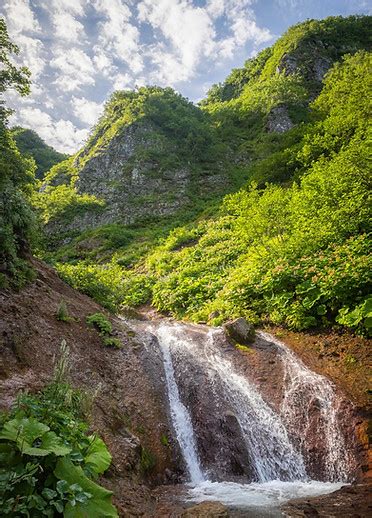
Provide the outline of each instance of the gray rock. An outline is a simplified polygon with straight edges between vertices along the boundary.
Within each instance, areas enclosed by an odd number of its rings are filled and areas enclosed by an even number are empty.
[[[273,108],[270,112],[267,119],[266,128],[268,132],[273,133],[271,132],[283,133],[291,129],[294,125],[289,116],[286,106],[280,105]]]
[[[254,341],[255,337],[255,331],[253,326],[247,322],[245,318],[241,317],[234,320],[223,325],[225,331],[228,336],[236,342],[243,345],[249,345]]]

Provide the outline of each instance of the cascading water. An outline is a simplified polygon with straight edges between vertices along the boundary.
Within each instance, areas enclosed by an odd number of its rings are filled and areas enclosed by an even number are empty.
[[[354,464],[354,459],[346,446],[345,441],[338,422],[337,413],[340,401],[337,397],[333,387],[328,379],[312,371],[284,344],[268,333],[260,332],[260,336],[269,342],[274,343],[279,349],[284,366],[284,385],[285,389],[283,401],[281,407],[281,414],[288,430],[295,431],[301,426],[300,442],[303,443],[307,438],[307,431],[310,425],[309,418],[312,405],[316,405],[319,410],[320,416],[318,423],[318,433],[325,445],[325,457],[324,462],[327,479],[331,481],[347,481],[351,466]]]
[[[189,474],[191,482],[195,484],[202,482],[204,479],[197,453],[196,442],[191,419],[188,410],[181,401],[177,384],[175,380],[173,367],[170,350],[171,342],[164,326],[158,332],[159,344],[161,348],[163,356],[165,373],[172,421]]]
[[[323,377],[313,373],[282,344],[275,342],[285,367],[285,393],[280,412],[275,411],[263,398],[256,387],[247,377],[238,372],[233,363],[215,342],[215,338],[223,333],[219,329],[207,331],[201,327],[163,321],[146,323],[146,330],[156,336],[162,353],[170,411],[173,426],[189,475],[191,486],[189,496],[194,501],[219,500],[230,505],[254,508],[275,506],[291,498],[326,493],[336,490],[346,478],[349,459],[342,460],[343,439],[337,425],[334,394],[331,384]],[[201,368],[205,376],[207,386],[233,410],[246,446],[246,454],[250,459],[256,482],[247,484],[231,482],[210,482],[208,466],[203,467],[198,454],[198,440],[193,423],[192,416],[182,398],[174,368],[174,362],[177,358],[181,365],[188,362]],[[318,482],[309,480],[300,446],[293,443],[291,430],[300,417],[297,393],[303,394],[302,411],[306,415],[307,398],[310,394],[321,402],[323,414],[329,420],[321,431],[326,437],[330,482]],[[190,331],[191,327],[200,332],[197,340]],[[262,337],[272,343],[274,338],[263,333]]]

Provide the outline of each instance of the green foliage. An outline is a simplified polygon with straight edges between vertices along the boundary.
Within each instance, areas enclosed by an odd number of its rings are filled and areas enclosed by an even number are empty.
[[[77,264],[66,264],[58,263],[56,266],[61,277],[73,287],[92,297],[98,302],[109,310],[114,312],[119,310],[121,306],[136,305],[147,302],[151,294],[151,279],[147,274],[126,272],[123,268],[114,262],[102,265],[87,264],[82,262]]]
[[[149,474],[155,468],[156,464],[156,458],[152,452],[148,449],[144,447],[141,448],[140,468],[142,473],[145,474]]]
[[[253,320],[264,319],[296,329],[304,329],[337,321],[361,332],[368,332],[369,319],[368,304],[364,302],[370,290],[369,273],[371,262],[368,252],[369,247],[370,215],[369,195],[371,186],[368,170],[369,150],[366,144],[365,105],[360,100],[365,98],[370,56],[362,52],[348,58],[329,73],[324,90],[314,104],[316,120],[304,129],[304,135],[297,145],[298,162],[303,169],[300,185],[295,184],[289,188],[268,186],[262,192],[256,186],[226,197],[219,218],[195,227],[176,230],[147,258],[146,266],[156,279],[152,289],[152,301],[160,311],[169,311],[178,317],[206,320],[211,312],[219,312],[218,323],[227,318],[243,315]],[[319,135],[328,146],[308,164],[304,159],[311,141],[316,142]],[[173,246],[174,236],[188,234],[199,237],[188,247]],[[334,145],[334,127],[341,134],[338,146]],[[343,119],[346,133],[337,124],[337,119]]]
[[[57,310],[56,316],[57,320],[68,323],[69,321],[70,323],[73,319],[69,315],[66,302],[63,299],[59,304]]]
[[[113,347],[119,349],[121,349],[123,345],[120,339],[113,337],[104,337],[103,340],[103,344],[107,347]]]
[[[20,394],[16,404],[11,412],[2,416],[0,434],[0,511],[2,516],[52,517],[61,515],[73,517],[90,516],[99,516],[116,517],[117,513],[111,502],[111,493],[92,481],[109,468],[111,457],[103,441],[95,435],[87,435],[88,424],[82,419],[82,393],[72,388],[67,379],[69,360],[67,347],[63,345],[61,351],[61,358],[55,369],[54,380],[38,395]]]
[[[103,345],[107,347],[113,347],[118,349],[122,348],[122,344],[121,340],[112,336],[112,332],[113,330],[111,322],[101,313],[96,313],[91,315],[87,316],[86,321],[89,325],[95,327],[100,334],[102,338]]]
[[[200,111],[169,89],[148,88],[133,92],[118,92],[113,96],[92,135],[87,149],[74,162],[78,168],[125,127],[146,127],[154,148],[136,150],[135,159],[153,162],[155,175],[174,162],[192,162],[206,168],[215,142],[219,145],[214,159],[222,161],[236,190],[247,178],[250,186],[225,197],[220,208],[218,199],[205,205],[195,196],[193,210],[183,209],[170,221],[141,222],[131,226],[112,224],[85,232],[54,254],[60,275],[73,286],[93,297],[112,311],[150,302],[158,309],[181,318],[206,321],[211,314],[211,324],[218,325],[230,317],[244,316],[255,323],[269,321],[297,329],[339,323],[365,335],[369,332],[370,318],[367,300],[369,295],[370,197],[368,105],[370,53],[359,49],[370,45],[367,35],[371,17],[349,17],[306,22],[294,27],[273,46],[246,63],[244,68],[235,70],[224,84],[214,88]],[[297,126],[284,133],[267,133],[267,122],[275,107],[283,107]],[[50,183],[56,185],[65,177],[72,186],[76,180],[76,171],[70,162],[70,169],[51,176]],[[330,65],[345,56],[329,70],[323,83],[312,79],[319,64]],[[196,139],[194,130],[200,133],[201,140]],[[232,166],[231,156],[240,164]]]
[[[33,193],[32,201],[34,206],[41,214],[42,222],[47,223],[53,220],[60,220],[65,223],[73,220],[76,215],[85,213],[86,211],[95,212],[100,212],[104,206],[104,202],[95,196],[87,194],[79,194],[72,185],[58,185],[55,187],[49,186],[42,192],[37,192]]]
[[[208,117],[197,107],[170,88],[153,87],[142,87],[135,91],[118,91],[114,93],[106,104],[104,113],[98,122],[89,139],[84,154],[78,156],[79,166],[84,163],[124,128],[134,124],[147,128],[148,137],[153,138],[153,145],[147,146],[152,143],[150,138],[145,150],[139,146],[138,150],[139,156],[145,152],[146,158],[159,164],[163,160],[167,160],[167,155],[172,157],[167,166],[180,164],[186,159],[194,161],[204,161],[211,159],[217,148],[214,132],[208,121]]]
[[[168,447],[169,447],[169,440],[167,436],[163,434],[161,437],[161,442],[163,446]]]
[[[340,310],[339,314],[336,318],[337,322],[348,327],[361,331],[366,330],[367,334],[372,335],[372,297],[367,297],[363,302],[352,309],[345,307]]]
[[[18,148],[23,155],[31,157],[35,160],[36,166],[36,170],[35,174],[36,178],[42,180],[46,172],[56,164],[64,160],[68,157],[66,154],[60,153],[44,142],[35,131],[16,126],[12,129],[12,133]]]
[[[86,320],[87,324],[92,326],[96,328],[102,335],[111,334],[112,332],[112,326],[111,322],[107,319],[105,315],[101,313],[95,313],[88,316],[87,316]]]
[[[5,287],[9,284],[15,286],[21,286],[33,276],[25,258],[29,250],[29,244],[34,240],[36,227],[35,220],[28,201],[34,179],[34,164],[33,160],[22,157],[17,148],[11,133],[7,126],[7,117],[11,112],[5,109],[3,101],[0,101],[0,271],[0,287]],[[0,18],[0,94],[4,92],[9,88],[14,88],[22,95],[29,93],[29,71],[24,67],[19,68],[14,65],[12,59],[12,54],[18,54],[18,47],[10,41],[4,20]]]

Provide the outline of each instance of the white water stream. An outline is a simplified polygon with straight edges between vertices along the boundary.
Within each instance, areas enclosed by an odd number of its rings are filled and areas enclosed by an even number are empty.
[[[285,373],[285,392],[281,412],[277,412],[264,401],[254,384],[238,372],[230,360],[215,343],[215,336],[223,331],[217,329],[202,333],[203,341],[196,340],[190,332],[190,327],[182,323],[162,322],[146,324],[146,329],[156,336],[162,352],[172,424],[188,471],[190,482],[188,497],[191,501],[217,500],[229,505],[253,509],[275,507],[292,498],[320,495],[334,491],[344,485],[351,460],[345,456],[344,440],[338,427],[336,413],[336,400],[332,385],[327,379],[312,372],[284,345],[265,333],[261,333],[262,338],[276,344],[282,357]],[[181,400],[174,370],[173,359],[187,354],[189,360],[202,368],[212,387],[216,380],[224,398],[232,408],[240,427],[258,482],[247,484],[210,481],[199,459],[196,436],[190,412]],[[324,424],[319,432],[323,434],[327,450],[327,465],[329,482],[311,481],[307,475],[304,458],[290,439],[290,431],[299,419],[306,419],[308,407],[315,398],[320,403]]]

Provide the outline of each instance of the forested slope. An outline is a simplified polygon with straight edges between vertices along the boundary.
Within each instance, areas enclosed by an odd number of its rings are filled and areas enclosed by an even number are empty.
[[[229,76],[223,84],[215,86],[201,104],[203,116],[193,109],[189,127],[184,134],[176,134],[177,121],[184,120],[184,112],[175,118],[166,109],[162,119],[156,109],[159,100],[152,98],[153,92],[167,105],[172,91],[141,91],[147,103],[129,107],[142,119],[149,117],[158,124],[158,134],[177,136],[178,161],[188,161],[192,131],[196,129],[203,147],[192,152],[194,162],[205,163],[213,170],[213,161],[225,170],[226,178],[236,178],[247,183],[241,191],[228,195],[220,206],[217,197],[211,202],[194,202],[194,216],[183,207],[174,216],[149,223],[140,223],[124,226],[118,221],[83,233],[50,255],[63,277],[113,310],[147,302],[178,317],[219,323],[234,316],[244,315],[256,322],[270,322],[300,329],[337,323],[365,333],[370,324],[368,236],[370,217],[368,201],[370,182],[367,147],[371,56],[368,32],[371,17],[349,17],[306,22],[292,28],[272,47],[263,51]],[[98,139],[116,128],[108,122],[117,109],[123,122],[121,94],[116,95],[118,105],[111,100],[105,115],[95,130],[87,149],[80,154],[81,160],[97,146]],[[160,153],[157,166],[167,155]]]

